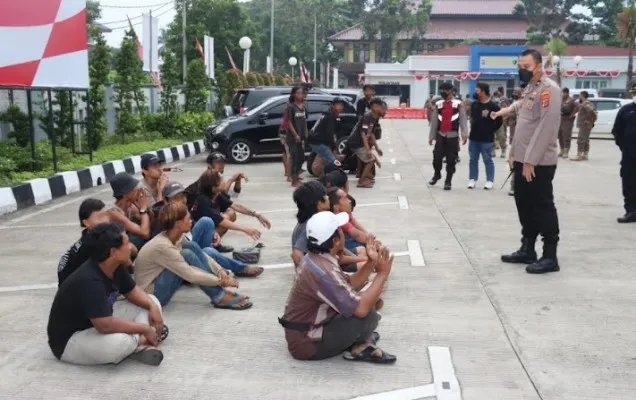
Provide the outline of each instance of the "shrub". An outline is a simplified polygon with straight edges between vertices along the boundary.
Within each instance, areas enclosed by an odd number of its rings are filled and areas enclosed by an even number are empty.
[[[8,137],[15,140],[18,145],[22,147],[25,147],[29,145],[31,140],[31,135],[28,115],[23,112],[18,105],[12,104],[4,112],[0,113],[0,121],[4,122],[11,123],[13,127],[13,131],[9,133]]]

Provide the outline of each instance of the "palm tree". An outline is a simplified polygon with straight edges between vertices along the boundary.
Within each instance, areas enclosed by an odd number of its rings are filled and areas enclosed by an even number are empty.
[[[564,40],[558,37],[552,37],[548,43],[543,48],[549,53],[548,60],[546,60],[546,67],[552,65],[552,57],[557,56],[562,59],[562,57],[566,54],[568,45]],[[561,62],[560,60],[556,67],[556,76],[558,85],[561,86],[561,70],[560,68]]]
[[[631,0],[629,6],[625,7],[622,13],[618,15],[616,21],[618,37],[627,43],[628,51],[628,63],[626,87],[626,91],[629,92],[631,83],[633,76],[633,58],[634,46],[636,39],[636,9],[635,0]]]

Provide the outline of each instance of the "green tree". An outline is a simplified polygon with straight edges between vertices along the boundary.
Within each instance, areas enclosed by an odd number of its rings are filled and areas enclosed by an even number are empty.
[[[176,58],[173,53],[166,49],[162,52],[163,63],[161,66],[161,82],[164,90],[161,93],[161,106],[164,113],[168,116],[174,115],[178,110],[178,105],[176,89],[180,82],[180,75],[178,68]]]
[[[367,2],[364,13],[362,17],[362,26],[365,33],[365,37],[370,39],[376,38],[380,41],[376,46],[376,56],[381,61],[387,62],[393,60],[393,48],[400,34],[409,34],[413,39],[412,46],[418,46],[419,38],[422,38],[426,30],[430,17],[432,6],[432,0],[424,0],[415,8],[412,2],[407,0],[374,0]]]
[[[542,41],[547,42],[552,36],[563,36],[562,27],[569,21],[572,16],[572,8],[580,2],[579,0],[522,0],[516,4],[513,13],[516,15],[523,15],[527,17],[532,27],[528,31],[529,41],[537,43]]]
[[[3,122],[12,124],[12,131],[7,135],[11,139],[15,139],[17,145],[23,147],[27,147],[31,141],[30,122],[27,114],[24,113],[19,106],[15,104],[11,104],[5,111],[0,113],[0,121]]]
[[[134,112],[134,103],[139,112],[143,112],[145,100],[141,86],[145,78],[142,70],[143,64],[137,54],[135,35],[133,31],[127,31],[121,43],[120,49],[115,58],[116,71],[114,100],[117,105],[118,116],[117,119],[117,131],[124,143],[127,135],[138,133],[141,129],[141,120]]]
[[[594,33],[599,35],[600,40],[609,44],[614,44],[617,36],[617,30],[616,17],[624,11],[625,0],[606,0],[602,1],[594,0],[586,0],[586,6],[590,9],[592,16],[596,21],[594,25]]]
[[[90,0],[87,3],[87,28],[89,39],[92,45],[89,49],[89,73],[90,83],[88,104],[91,111],[90,117],[91,141],[90,146],[94,151],[101,145],[103,138],[107,133],[107,123],[106,118],[107,108],[105,102],[105,98],[106,86],[109,82],[109,78],[111,59],[110,49],[107,44],[103,34],[96,26],[91,24],[102,16],[98,1]]]
[[[185,110],[192,112],[205,112],[209,96],[210,85],[206,73],[205,65],[201,59],[198,58],[191,61],[188,66],[186,83],[184,92],[186,100],[185,103]]]
[[[627,71],[626,92],[629,92],[631,86],[631,82],[633,78],[633,60],[634,46],[636,39],[636,6],[634,0],[630,0],[629,6],[624,8],[623,12],[617,16],[616,21],[617,33],[618,37],[624,41],[628,48],[628,66]]]
[[[200,58],[195,46],[195,38],[200,38],[207,34],[214,38],[217,60],[224,67],[216,70],[221,71],[231,68],[230,63],[225,51],[226,46],[236,62],[240,62],[243,53],[238,44],[239,40],[242,36],[249,36],[252,40],[252,53],[257,52],[260,45],[261,34],[249,18],[243,5],[233,0],[186,0],[187,9],[186,39],[187,47],[186,51],[188,63],[192,60]],[[175,18],[162,35],[166,48],[174,54],[180,55],[177,59],[178,70],[182,72],[182,19],[181,14],[184,1],[177,1],[176,6],[176,13]],[[258,60],[254,57],[255,64]]]
[[[562,58],[566,53],[568,45],[563,39],[557,37],[553,37],[544,47],[547,52],[553,56],[558,56]],[[561,72],[558,68],[556,77],[558,85],[561,85]],[[547,64],[552,64],[551,60],[547,60]]]

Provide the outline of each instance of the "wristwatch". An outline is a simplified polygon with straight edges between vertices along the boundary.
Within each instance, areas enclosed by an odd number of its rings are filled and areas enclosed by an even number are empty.
[[[148,210],[144,208],[145,209],[141,209],[140,208],[139,213],[143,215],[143,214],[147,214],[148,212]]]

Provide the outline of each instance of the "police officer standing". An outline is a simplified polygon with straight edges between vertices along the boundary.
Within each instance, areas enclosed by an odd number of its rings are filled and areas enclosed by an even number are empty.
[[[577,142],[577,158],[573,159],[573,161],[583,161],[588,160],[588,156],[590,144],[590,139],[591,131],[597,118],[597,112],[592,103],[588,100],[589,94],[587,91],[581,91],[579,98],[580,105],[579,106],[577,122],[577,126],[579,130]]]
[[[517,111],[511,111],[504,120],[506,126],[510,127],[510,132],[509,143],[512,147],[513,139],[515,134],[517,122]],[[513,91],[513,102],[514,102],[520,99],[522,94],[522,89],[516,86]],[[509,196],[514,196],[514,174],[512,174],[511,179],[510,185]]]
[[[563,96],[561,112],[561,120],[559,132],[559,141],[560,151],[559,156],[567,159],[568,158],[571,140],[575,117],[578,110],[578,106],[570,96],[569,90],[567,87],[562,89]]]
[[[513,111],[517,111],[518,121],[509,160],[514,170],[515,180],[514,196],[519,218],[522,228],[522,246],[517,252],[500,257],[503,262],[510,263],[529,264],[526,268],[526,272],[536,274],[559,271],[557,255],[557,246],[559,239],[559,223],[553,195],[553,180],[558,159],[557,141],[561,112],[561,91],[557,84],[543,74],[541,53],[529,48],[521,54],[518,64],[520,81],[526,85],[521,98],[515,102],[511,106],[491,114],[492,118],[503,117]],[[540,233],[543,237],[543,255],[538,261],[534,243]]]
[[[622,188],[624,200],[625,215],[617,220],[620,223],[631,223],[636,222],[636,78],[631,81],[631,85],[630,94],[634,97],[634,102],[623,106],[618,112],[612,131],[615,141],[622,153],[620,174],[622,181]]]

